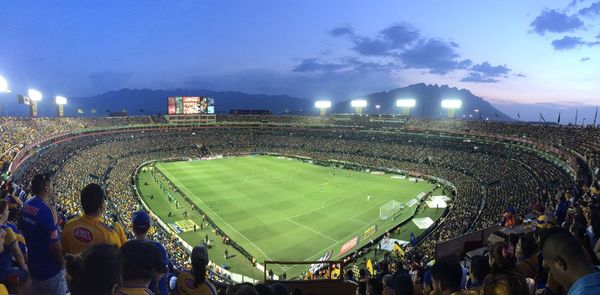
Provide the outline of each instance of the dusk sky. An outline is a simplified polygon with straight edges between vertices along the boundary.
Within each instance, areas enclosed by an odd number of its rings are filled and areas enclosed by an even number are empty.
[[[442,84],[467,89],[499,106],[509,103],[548,103],[571,106],[600,105],[600,1],[321,1],[223,1],[16,1],[0,0],[0,75],[5,77],[14,91],[23,92],[31,86],[51,95],[59,94],[71,97],[88,96],[126,87],[155,89],[202,88],[217,90],[237,90],[251,93],[286,94],[307,98],[325,98],[339,100],[417,83]]]

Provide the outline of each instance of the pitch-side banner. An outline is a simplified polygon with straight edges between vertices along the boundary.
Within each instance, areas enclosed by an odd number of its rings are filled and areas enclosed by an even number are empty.
[[[355,247],[358,243],[358,237],[355,237],[344,244],[343,244],[340,250],[339,255],[343,255],[350,250]]]
[[[316,264],[311,264],[309,269],[311,273],[315,273],[316,272],[325,266],[323,263],[320,263]],[[331,250],[326,253],[324,253],[326,254],[317,260],[319,261],[326,261],[330,259],[332,254],[332,252]]]

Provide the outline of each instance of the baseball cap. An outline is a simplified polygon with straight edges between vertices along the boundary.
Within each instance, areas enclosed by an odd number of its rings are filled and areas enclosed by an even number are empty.
[[[134,227],[140,227],[144,226],[146,227],[150,227],[150,218],[148,214],[143,210],[142,210],[134,212],[132,218],[132,223]]]
[[[196,246],[192,249],[192,253],[191,257],[192,261],[197,259],[200,260],[205,261],[203,262],[208,263],[208,252],[206,246],[207,245],[202,244],[198,246]]]

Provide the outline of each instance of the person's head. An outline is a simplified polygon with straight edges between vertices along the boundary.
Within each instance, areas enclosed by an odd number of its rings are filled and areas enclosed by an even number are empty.
[[[7,222],[9,215],[9,208],[8,203],[6,200],[2,199],[0,201],[0,224],[4,224]]]
[[[437,261],[431,268],[431,274],[433,282],[433,286],[434,290],[438,293],[452,293],[460,290],[461,283],[463,274],[462,267],[456,259],[449,258]]]
[[[490,266],[488,260],[483,256],[477,255],[479,256],[474,256],[471,260],[471,266],[469,270],[469,272],[471,279],[475,281],[482,282],[487,275],[488,275],[490,270]]]
[[[121,247],[121,251],[123,255],[123,272],[122,277],[124,282],[133,282],[139,284],[149,284],[152,279],[167,271],[166,268],[162,261],[161,255],[158,249],[148,241],[138,240],[130,240]]]
[[[46,198],[51,198],[53,195],[53,187],[49,177],[43,174],[37,174],[32,178],[31,183],[31,192],[35,195],[39,197]]]
[[[367,282],[367,286],[366,293],[368,295],[380,295],[382,292],[382,284],[378,279],[374,278],[370,278]]]
[[[392,274],[387,274],[383,276],[382,281],[383,288],[384,290],[387,289],[392,290],[393,288],[393,279],[394,279]]]
[[[205,245],[201,245],[193,248],[191,256],[192,272],[194,276],[195,282],[195,287],[204,283],[206,274],[206,268],[209,262],[207,249]]]
[[[134,234],[139,235],[147,234],[147,233],[150,228],[150,218],[148,214],[144,211],[145,210],[135,211],[132,217],[132,222],[133,230]]]
[[[256,283],[255,288],[259,295],[273,295],[272,290],[267,285],[263,284],[257,284]]]
[[[80,255],[76,256],[72,255],[67,255],[66,259],[67,261],[66,265],[67,271],[71,278],[70,290],[72,295],[105,295],[114,294],[116,287],[121,284],[122,266],[122,255],[119,248],[114,245],[106,244],[96,244],[91,246]]]
[[[255,288],[251,285],[246,284],[242,283],[243,284],[239,284],[228,287],[227,292],[226,290],[226,295],[259,295],[259,294]]]
[[[549,268],[551,274],[562,287],[567,290],[581,277],[591,272],[594,267],[587,259],[580,243],[576,238],[567,231],[563,229],[558,229],[549,234],[547,238],[543,241],[543,249],[544,265]]]
[[[271,286],[271,289],[273,293],[273,295],[286,295],[288,294],[288,290],[287,286],[281,283],[276,283]]]
[[[394,294],[397,295],[412,295],[413,293],[414,286],[413,285],[412,279],[409,274],[408,274],[404,272],[395,272],[393,276],[392,289],[394,290]]]
[[[500,241],[493,244],[490,249],[488,260],[489,264],[491,268],[491,273],[500,273],[508,271],[514,269],[516,266],[516,259],[514,255],[513,250],[510,244],[504,241]]]
[[[537,244],[533,238],[529,236],[521,236],[518,241],[515,252],[516,256],[520,258],[527,258],[531,257],[535,254],[538,249]]]
[[[81,201],[81,205],[83,210],[86,215],[92,215],[97,216],[101,215],[105,208],[105,193],[103,189],[99,185],[94,183],[90,183],[82,189],[80,193]]]

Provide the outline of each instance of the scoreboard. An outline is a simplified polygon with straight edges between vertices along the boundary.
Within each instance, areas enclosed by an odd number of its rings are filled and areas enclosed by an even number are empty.
[[[168,99],[168,115],[204,114],[214,114],[214,98],[195,96],[169,96]]]

